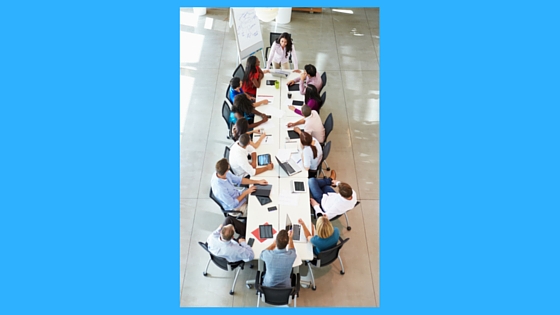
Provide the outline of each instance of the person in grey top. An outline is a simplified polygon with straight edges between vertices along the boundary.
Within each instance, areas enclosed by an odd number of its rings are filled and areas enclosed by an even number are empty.
[[[227,217],[224,221],[207,239],[208,247],[209,251],[214,255],[224,258],[229,262],[234,262],[242,260],[246,261],[250,261],[254,259],[254,253],[251,247],[245,242],[246,226],[244,223],[232,217]],[[240,237],[236,242],[233,238],[235,232],[239,233]]]
[[[292,237],[292,231],[288,232],[285,230],[280,230],[276,238],[276,242],[271,244],[267,249],[261,252],[260,258],[266,265],[266,271],[264,275],[263,286],[270,287],[276,287],[280,288],[291,287],[290,275],[291,275],[293,264],[296,258],[296,254]]]

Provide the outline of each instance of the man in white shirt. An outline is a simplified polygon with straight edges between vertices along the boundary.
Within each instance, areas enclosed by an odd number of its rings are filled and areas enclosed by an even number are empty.
[[[207,242],[209,251],[214,255],[225,258],[229,262],[234,262],[242,260],[246,261],[250,261],[254,259],[254,253],[251,247],[245,242],[246,226],[245,224],[232,217],[227,217],[223,223],[208,237]],[[233,238],[235,232],[237,232],[240,236],[236,242]]]
[[[234,143],[230,150],[229,159],[229,163],[234,174],[243,177],[248,176],[246,175],[254,176],[264,172],[268,170],[272,170],[273,166],[272,162],[263,167],[256,167],[257,161],[257,155],[253,148],[250,152],[248,149],[250,141],[250,137],[247,133],[240,136],[240,137],[238,142]],[[250,164],[246,155],[251,154],[252,165]]]
[[[303,104],[301,111],[305,118],[299,120],[293,123],[288,123],[287,126],[288,128],[294,127],[294,131],[299,134],[301,133],[301,129],[295,126],[299,125],[304,124],[303,128],[305,132],[309,133],[313,137],[317,139],[320,143],[324,143],[325,139],[325,129],[319,115],[315,110],[311,110],[309,106]]]
[[[317,215],[321,215],[326,214],[328,218],[333,218],[338,215],[344,214],[345,212],[354,208],[357,202],[357,197],[356,193],[349,184],[341,182],[336,180],[336,172],[332,169],[330,178],[321,178],[323,179],[311,178],[308,179],[308,184],[311,195],[310,202]],[[339,193],[336,193],[334,189],[330,186],[339,187]]]

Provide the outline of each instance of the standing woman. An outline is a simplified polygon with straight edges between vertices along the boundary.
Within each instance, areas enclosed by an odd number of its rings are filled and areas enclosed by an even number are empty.
[[[311,108],[311,110],[316,110],[319,114],[319,110],[322,105],[322,101],[315,86],[313,85],[308,85],[306,89],[305,96],[305,104]],[[303,116],[301,110],[297,109],[292,105],[288,105],[289,109],[293,111],[297,114]]]
[[[291,35],[285,32],[273,42],[270,51],[267,61],[266,69],[268,70],[271,63],[272,63],[275,69],[280,69],[280,65],[285,70],[290,70],[289,61],[289,57],[292,56],[292,61],[294,65],[294,72],[301,72],[298,69],[298,62],[295,47],[292,42]]]
[[[318,140],[312,137],[308,132],[302,131],[300,135],[300,139],[302,147],[302,163],[305,170],[308,170],[308,178],[316,177],[317,173],[318,167],[322,160],[323,154],[322,148]]]
[[[269,72],[268,70],[262,71],[260,67],[260,62],[256,56],[250,56],[246,62],[245,72],[243,80],[243,85],[245,93],[250,95],[252,97],[256,97],[256,89],[260,88],[261,82],[263,78],[265,73]]]

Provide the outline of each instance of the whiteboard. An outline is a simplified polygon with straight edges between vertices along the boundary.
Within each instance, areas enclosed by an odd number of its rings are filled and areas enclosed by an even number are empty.
[[[233,16],[233,24],[237,41],[238,50],[240,61],[250,56],[256,52],[264,48],[261,28],[259,20],[255,13],[255,8],[230,8]]]

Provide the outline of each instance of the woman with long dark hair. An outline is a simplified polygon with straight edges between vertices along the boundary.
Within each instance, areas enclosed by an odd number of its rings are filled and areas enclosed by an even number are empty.
[[[251,95],[249,96],[256,97],[256,89],[260,88],[261,82],[263,78],[265,73],[269,72],[268,70],[262,71],[260,67],[260,62],[256,56],[250,56],[246,62],[245,72],[243,80],[243,85],[245,93]]]
[[[304,169],[308,171],[308,178],[316,177],[318,168],[322,160],[323,154],[322,148],[318,140],[312,137],[308,132],[302,131],[300,134],[300,139],[302,150],[301,154],[302,158],[302,164]]]
[[[305,104],[309,106],[312,110],[319,112],[319,110],[322,105],[322,101],[315,86],[313,85],[308,85],[306,89],[305,98]],[[288,105],[289,109],[293,111],[297,114],[302,116],[303,115],[301,111],[302,110],[297,109],[292,105]]]
[[[236,122],[232,127],[232,133],[234,142],[235,141],[239,140],[239,137],[243,134],[248,134],[252,136],[253,133],[261,134],[261,130],[259,129],[254,129],[250,131],[249,129],[249,125],[246,119],[243,117],[244,118],[239,118]],[[266,138],[265,136],[261,136],[257,142],[253,142],[251,138],[249,145],[256,149],[259,147],[264,138]]]
[[[272,44],[265,69],[269,69],[271,63],[275,69],[280,69],[281,66],[283,68],[281,69],[290,70],[289,61],[289,57],[292,56],[292,61],[294,65],[294,72],[300,72],[298,69],[298,62],[295,47],[292,42],[290,34],[284,32]]]

